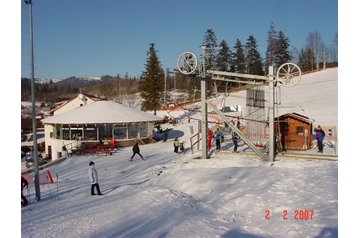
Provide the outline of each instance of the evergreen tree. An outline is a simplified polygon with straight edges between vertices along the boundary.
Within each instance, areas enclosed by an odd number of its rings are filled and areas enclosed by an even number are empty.
[[[275,57],[274,62],[275,60],[275,66],[278,67],[285,63],[289,62],[293,59],[292,58],[289,51],[289,45],[290,47],[289,41],[290,41],[288,37],[285,37],[284,33],[281,31],[279,31],[278,36],[277,42],[276,43],[277,47],[275,53]]]
[[[141,78],[139,82],[139,86],[140,94],[143,99],[141,109],[143,111],[148,111],[153,110],[155,116],[157,110],[161,109],[161,103],[162,94],[164,90],[164,86],[165,74],[158,57],[155,48],[155,44],[151,42],[149,50],[147,53],[148,58],[145,66],[146,71],[143,70]]]
[[[249,37],[245,46],[246,52],[247,72],[248,74],[259,75],[264,75],[262,59],[259,52],[258,53],[257,47],[258,47],[256,39],[251,35]]]
[[[230,71],[230,67],[232,64],[232,54],[230,49],[226,41],[224,40],[222,40],[219,46],[221,49],[218,54],[217,56],[217,60],[216,64],[217,70],[226,72]]]
[[[222,40],[219,46],[221,48],[217,56],[217,65],[216,63],[217,70],[227,72],[229,72],[231,68],[232,64],[232,53],[226,41],[224,40]],[[227,89],[227,87],[232,85],[233,83],[226,82],[225,85],[225,92]],[[220,80],[218,84],[217,82],[217,87],[221,87],[219,86],[224,83],[222,81],[221,82]]]
[[[275,52],[279,51],[277,49],[278,46],[277,43],[278,38],[277,33],[273,24],[273,22],[272,21],[268,32],[268,38],[267,43],[268,43],[266,51],[265,68],[265,72],[267,73],[268,71],[268,67],[270,66],[277,67],[279,66],[275,65],[275,57],[276,59]]]
[[[205,50],[206,55],[205,64],[205,70],[216,70],[217,52],[215,48],[217,48],[217,39],[215,33],[212,29],[208,29],[205,34],[204,37],[203,43],[201,44],[206,46],[206,52]],[[207,84],[207,88],[209,92],[217,91],[216,90],[217,86],[216,85],[216,81],[211,79],[208,79]],[[204,66],[200,64],[201,70],[202,70]]]
[[[216,68],[217,52],[216,54],[215,48],[217,48],[217,39],[215,33],[212,29],[208,29],[205,34],[204,37],[204,39],[202,45],[205,45],[207,50],[206,51],[206,70],[210,70],[211,69],[215,70]]]
[[[232,72],[241,73],[246,73],[246,64],[244,51],[243,47],[244,47],[239,39],[237,39],[234,47],[234,51],[232,55],[232,60],[233,64],[232,66],[233,70],[229,70]]]

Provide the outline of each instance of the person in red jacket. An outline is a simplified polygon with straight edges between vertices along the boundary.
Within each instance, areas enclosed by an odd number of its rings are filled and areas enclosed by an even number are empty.
[[[22,175],[21,178],[21,204],[22,206],[26,206],[28,203],[28,202],[27,198],[23,195],[23,189],[24,187],[28,187],[28,182]]]
[[[211,129],[209,129],[207,135],[207,145],[209,152],[211,149],[212,145],[213,133]]]

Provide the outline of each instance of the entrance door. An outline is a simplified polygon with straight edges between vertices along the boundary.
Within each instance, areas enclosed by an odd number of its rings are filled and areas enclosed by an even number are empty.
[[[52,159],[52,150],[51,146],[48,146],[48,155],[49,159],[53,160]]]

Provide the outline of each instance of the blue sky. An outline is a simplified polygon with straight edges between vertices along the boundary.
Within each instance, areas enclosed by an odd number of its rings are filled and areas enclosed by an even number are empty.
[[[73,76],[85,76],[120,75],[139,76],[144,69],[150,43],[154,43],[163,68],[175,68],[179,55],[185,51],[191,51],[197,55],[201,53],[200,47],[207,29],[214,29],[218,43],[225,39],[231,49],[238,38],[244,45],[251,34],[256,38],[261,56],[264,57],[267,44],[267,36],[270,24],[274,23],[276,31],[282,31],[290,40],[291,47],[302,48],[309,33],[317,30],[321,35],[322,39],[327,45],[331,44],[338,29],[338,0],[246,0],[242,1],[232,0],[198,0],[194,1],[184,0],[154,0],[150,1],[142,0],[63,0],[59,1],[51,0],[33,0],[33,30],[34,34],[35,78],[47,78],[62,79]],[[18,5],[21,9],[21,77],[31,77],[30,57],[29,14],[28,6],[21,0]]]

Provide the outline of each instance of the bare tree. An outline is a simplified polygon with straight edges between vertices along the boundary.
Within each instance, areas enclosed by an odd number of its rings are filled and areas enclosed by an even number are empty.
[[[321,37],[320,33],[316,30],[315,32],[311,32],[306,39],[306,48],[310,48],[313,53],[313,57],[310,60],[311,64],[311,68],[312,72],[314,69],[319,69],[319,64],[320,60],[323,61],[324,53],[325,49],[325,45]],[[316,62],[316,67],[314,67],[314,66]]]

